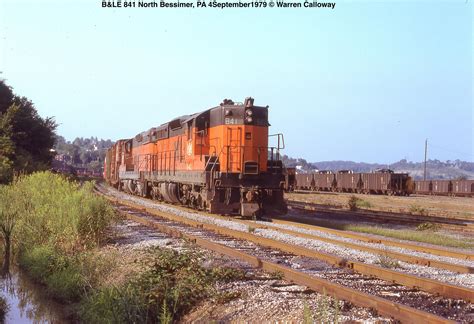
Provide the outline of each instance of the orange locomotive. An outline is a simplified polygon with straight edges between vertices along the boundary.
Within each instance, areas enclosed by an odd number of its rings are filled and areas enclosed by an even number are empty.
[[[239,104],[227,99],[218,106],[193,115],[183,116],[139,134],[132,138],[117,141],[107,152],[105,161],[104,176],[107,182],[119,189],[129,193],[206,210],[212,213],[231,214],[239,214],[243,216],[258,216],[270,208],[285,212],[287,207],[282,196],[285,183],[285,177],[279,151],[284,145],[282,134],[268,135],[268,107],[254,106],[254,99],[246,98],[244,103]],[[275,136],[276,147],[269,147],[269,136]]]

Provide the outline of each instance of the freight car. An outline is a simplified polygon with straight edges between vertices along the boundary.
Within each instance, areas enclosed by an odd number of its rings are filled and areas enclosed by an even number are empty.
[[[294,186],[296,182],[296,168],[292,167],[285,167],[285,173],[284,171],[285,177],[285,186],[284,190],[288,192],[292,191],[294,190]]]
[[[474,180],[422,180],[418,181],[415,181],[415,194],[435,195],[458,196],[474,197]]]
[[[119,140],[107,151],[104,170],[104,178],[110,184],[128,193],[195,208],[221,214],[239,214],[243,216],[258,216],[270,208],[285,212],[286,206],[283,196],[285,181],[284,167],[280,159],[280,150],[284,148],[283,134],[269,135],[268,106],[254,106],[254,98],[246,98],[244,103],[236,103],[226,98],[219,106],[194,114],[180,117],[141,133],[130,139]],[[273,136],[277,144],[269,147],[269,138]]]
[[[384,169],[369,173],[355,173],[349,170],[342,170],[335,173],[328,171],[313,172],[311,173],[296,174],[296,182],[294,188],[300,190],[325,191],[373,194],[404,195],[410,195],[413,191],[413,184],[411,178],[405,173],[394,173],[393,171]]]

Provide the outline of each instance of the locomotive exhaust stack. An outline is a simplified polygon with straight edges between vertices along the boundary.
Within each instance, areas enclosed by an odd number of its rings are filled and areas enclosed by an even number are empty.
[[[254,106],[254,98],[248,97],[241,104],[225,98],[219,106],[192,115],[182,116],[137,135],[131,139],[119,140],[107,153],[104,171],[104,176],[107,182],[121,190],[163,201],[182,204],[214,213],[248,216],[258,216],[269,210],[276,209],[283,212],[286,210],[281,183],[286,181],[280,157],[282,135],[268,135],[268,106]],[[269,136],[278,136],[278,144],[273,147],[269,145]]]

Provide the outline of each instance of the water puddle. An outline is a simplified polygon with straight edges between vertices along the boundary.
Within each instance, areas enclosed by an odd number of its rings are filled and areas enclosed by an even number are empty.
[[[64,304],[60,304],[48,297],[43,286],[36,284],[16,267],[12,267],[10,275],[5,278],[0,278],[1,295],[5,297],[9,306],[9,310],[5,318],[5,323],[64,323],[71,322],[67,318]]]

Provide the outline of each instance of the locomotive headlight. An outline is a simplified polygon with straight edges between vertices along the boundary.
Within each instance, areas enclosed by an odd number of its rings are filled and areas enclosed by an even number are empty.
[[[253,115],[253,111],[251,109],[247,109],[246,111],[246,115],[248,116],[252,116]]]
[[[246,122],[249,123],[251,123],[253,120],[251,116],[247,116],[246,118]]]

